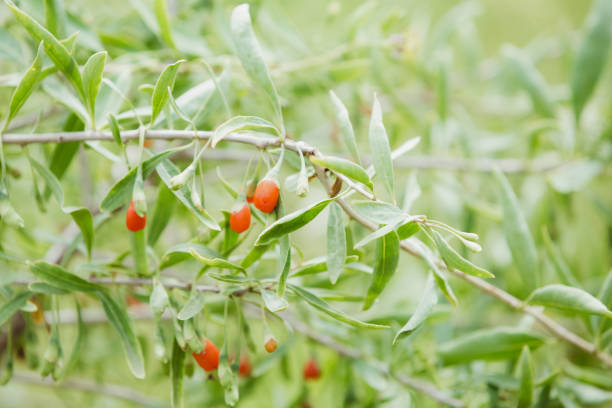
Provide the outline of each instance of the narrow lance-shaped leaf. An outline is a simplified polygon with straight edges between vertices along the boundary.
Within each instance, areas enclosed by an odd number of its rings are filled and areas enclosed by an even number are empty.
[[[162,233],[170,221],[175,208],[175,202],[173,193],[170,190],[165,184],[160,184],[152,215],[150,221],[150,225],[148,231],[148,244],[151,246],[155,245]]]
[[[0,307],[0,327],[8,320],[21,308],[26,305],[27,301],[34,295],[34,292],[27,290],[17,294],[1,306]]]
[[[45,22],[48,29],[54,36],[61,38],[65,36],[66,32],[66,15],[63,3],[63,0],[44,0],[45,16]]]
[[[10,226],[19,227],[24,227],[24,221],[22,217],[17,213],[11,204],[7,193],[6,188],[1,182],[0,185],[0,220],[4,223]]]
[[[407,218],[407,214],[397,207],[389,203],[378,201],[362,200],[364,201],[357,201],[353,202],[353,209],[360,215],[378,224],[393,224],[401,221]]]
[[[204,294],[200,291],[194,289],[191,292],[189,297],[187,301],[183,307],[179,312],[177,316],[178,320],[186,320],[191,318],[197,315],[203,308],[205,304],[205,298]]]
[[[539,278],[539,269],[537,253],[534,241],[516,196],[504,174],[497,169],[494,173],[500,186],[503,211],[503,225],[504,233],[514,261],[522,278],[523,284],[523,291],[525,294],[533,290],[537,285]]]
[[[282,298],[284,295],[286,284],[291,266],[291,247],[289,234],[285,234],[279,238],[279,243],[278,247],[279,249],[277,265],[279,273],[279,280],[277,290],[277,296]]]
[[[195,249],[190,249],[190,254],[196,259],[205,265],[218,268],[225,269],[229,269],[238,270],[244,272],[244,269],[240,265],[232,263],[227,260],[220,257],[214,257],[212,258],[200,253]]]
[[[331,156],[311,156],[309,159],[313,164],[328,168],[334,172],[346,176],[365,185],[372,190],[373,186],[372,182],[366,171],[359,165],[349,160]]]
[[[234,45],[239,58],[245,70],[252,80],[261,86],[268,95],[272,103],[280,124],[282,127],[282,112],[277,91],[273,83],[267,67],[264,61],[260,46],[252,27],[248,4],[242,4],[233,9],[231,20],[231,33]],[[281,133],[281,137],[285,136]]]
[[[488,278],[494,277],[494,275],[486,270],[475,265],[464,258],[451,247],[442,237],[437,231],[430,230],[434,238],[435,243],[439,251],[442,258],[449,268],[457,269],[465,273],[470,275]]]
[[[363,307],[363,311],[370,308],[383,290],[393,275],[398,265],[400,244],[397,233],[393,231],[378,240],[376,248],[376,256],[372,280],[369,287]]]
[[[12,95],[9,105],[9,112],[3,127],[3,131],[7,128],[9,123],[15,116],[26,101],[30,96],[40,78],[40,71],[41,73],[43,54],[42,56],[43,45],[41,41],[36,56],[32,64],[24,74]]]
[[[91,56],[87,61],[83,69],[83,84],[86,98],[87,106],[92,123],[92,127],[95,127],[95,112],[96,98],[99,92],[107,56],[107,51],[101,51]]]
[[[329,198],[318,202],[289,214],[285,215],[269,226],[259,235],[254,245],[265,245],[278,238],[289,233],[297,230],[310,222],[330,203],[335,199]]]
[[[578,122],[582,111],[592,94],[603,72],[607,59],[612,40],[612,26],[609,21],[612,21],[612,3],[607,0],[598,0],[593,3],[592,9],[586,24],[586,30],[578,51],[572,73],[571,81],[572,99],[575,116]]]
[[[520,329],[508,327],[498,327],[493,329],[487,329],[479,330],[457,338],[439,347],[438,353],[445,365],[455,364],[467,362],[475,360],[501,360],[518,356],[525,345],[531,348],[537,348],[544,343],[544,339],[538,335],[531,332]]]
[[[286,299],[280,297],[274,292],[263,287],[260,291],[263,300],[267,309],[274,313],[276,313],[286,309],[289,305]]]
[[[528,303],[542,305],[549,307],[581,313],[594,314],[606,316],[612,318],[612,312],[598,299],[582,289],[559,284],[552,284],[537,289],[528,297]]]
[[[347,315],[343,312],[333,308],[323,300],[309,291],[296,285],[288,284],[288,288],[303,299],[312,306],[337,320],[355,327],[373,329],[384,329],[390,327],[385,325],[380,325],[362,322]]]
[[[162,38],[171,48],[175,48],[175,45],[173,39],[170,21],[166,0],[155,0],[154,7],[155,16],[157,20],[159,26],[160,32]]]
[[[46,283],[57,288],[69,291],[76,291],[89,292],[98,291],[103,288],[99,285],[95,284],[83,279],[78,276],[67,271],[63,268],[57,265],[54,265],[41,261],[30,264],[30,270],[37,278]]]
[[[45,50],[47,54],[58,68],[61,70],[73,85],[83,100],[85,100],[81,74],[79,70],[78,65],[73,57],[66,47],[52,34],[35,20],[16,6],[11,0],[5,0],[5,2],[19,23],[38,41],[43,41]]]
[[[168,92],[168,87],[173,88],[180,64],[185,60],[180,60],[165,67],[155,84],[152,96],[152,105],[151,124],[155,124],[155,120],[166,105],[169,97]]]
[[[438,298],[434,284],[434,275],[430,274],[426,282],[426,283],[423,295],[415,311],[407,322],[397,333],[393,341],[393,345],[402,337],[412,334],[427,318],[431,313],[434,306],[438,303]]]
[[[181,408],[184,406],[183,389],[184,366],[186,353],[179,345],[175,339],[173,342],[170,366],[171,388],[171,392],[172,408]]]
[[[121,307],[114,301],[110,295],[103,290],[98,290],[95,294],[101,302],[108,320],[120,336],[122,344],[130,369],[134,376],[141,379],[145,377],[144,362],[143,356],[140,344],[137,339],[133,328],[125,309]]]
[[[372,111],[369,129],[369,141],[373,164],[377,176],[382,180],[385,187],[391,198],[395,201],[394,178],[393,167],[391,153],[388,137],[383,123],[382,110],[378,99],[374,96]]]
[[[344,267],[347,254],[346,235],[344,225],[343,214],[342,210],[338,204],[334,202],[330,206],[327,227],[327,266],[331,283],[335,285],[341,272]]]
[[[534,383],[534,375],[530,350],[528,346],[523,346],[523,347],[517,366],[517,370],[520,384],[519,391],[517,408],[530,408],[533,401]]]
[[[330,96],[334,110],[338,123],[339,128],[345,144],[350,153],[357,163],[360,163],[360,160],[353,128],[350,119],[349,114],[345,106],[342,102],[332,90],[330,90]]]
[[[250,130],[265,131],[278,135],[281,133],[274,124],[262,118],[254,116],[237,116],[228,120],[217,127],[214,132],[211,143],[212,147],[216,147],[216,145],[228,135],[233,133]]]

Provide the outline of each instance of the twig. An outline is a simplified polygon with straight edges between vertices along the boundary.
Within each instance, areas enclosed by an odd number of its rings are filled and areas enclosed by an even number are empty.
[[[407,387],[412,388],[440,402],[449,406],[459,408],[464,406],[463,402],[445,394],[430,383],[412,378],[408,376],[392,372],[387,364],[381,361],[368,358],[358,350],[340,343],[328,336],[313,330],[305,324],[295,319],[287,312],[283,312],[279,313],[284,320],[292,326],[297,331],[313,340],[334,350],[339,354],[354,359],[365,359],[369,360],[385,375],[394,379]]]
[[[526,173],[547,172],[568,164],[572,162],[557,160],[525,160],[510,158],[495,159],[491,158],[461,158],[422,156],[412,156],[408,158],[400,158],[394,161],[394,165],[399,168],[439,170],[471,172],[492,172],[496,167],[507,173]],[[59,132],[57,133],[44,133],[30,134],[8,133],[3,136],[3,143],[24,145],[35,143],[57,143],[79,141],[113,141],[111,132]],[[280,140],[276,138],[250,135],[246,134],[232,134],[225,137],[225,141],[247,144],[263,149],[270,147],[280,146]],[[177,140],[192,140],[194,136],[193,131],[177,130],[149,130],[145,136],[150,139]],[[246,161],[250,160],[252,155],[248,152],[217,150],[210,150],[203,154],[204,158],[215,160],[237,160]],[[317,149],[305,143],[291,140],[286,140],[285,147],[295,152],[300,148],[304,154],[313,154]],[[122,131],[122,137],[124,141],[138,139],[137,130]],[[209,139],[213,132],[209,131],[197,131],[197,138],[205,140]],[[364,162],[369,163],[369,157],[363,156]]]
[[[49,379],[43,379],[38,375],[25,372],[14,372],[12,379],[24,383],[54,388],[59,388],[75,390],[90,393],[100,394],[111,397],[131,402],[139,406],[160,407],[168,407],[166,403],[154,400],[129,388],[117,385],[99,384],[88,380],[80,379],[67,379],[59,383],[56,383]]]
[[[525,305],[521,300],[481,279],[464,273],[456,269],[448,268],[442,261],[438,260],[438,266],[469,283],[480,290],[500,300],[516,310],[523,312],[532,316],[545,328],[552,334],[558,338],[574,346],[595,357],[608,366],[612,367],[612,356],[597,349],[596,345],[587,341],[581,337],[570,331],[560,324],[545,315],[540,309],[530,306]],[[378,226],[356,213],[345,200],[339,198],[335,201],[341,206],[348,216],[372,231],[376,230]],[[421,257],[420,253],[413,248],[406,239],[400,243],[402,250],[407,252],[416,257]],[[318,177],[328,193],[332,190],[327,178],[323,172],[315,167]]]

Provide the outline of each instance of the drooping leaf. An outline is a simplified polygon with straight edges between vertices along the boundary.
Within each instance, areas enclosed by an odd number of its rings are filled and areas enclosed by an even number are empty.
[[[62,290],[66,290],[70,292],[74,291],[89,292],[98,291],[103,288],[99,285],[95,284],[81,278],[69,272],[63,268],[57,265],[53,265],[42,261],[38,261],[30,264],[30,270],[37,278],[46,283]]]
[[[236,116],[219,125],[215,130],[212,139],[211,144],[213,148],[228,135],[234,133],[251,130],[261,131],[273,133],[279,136],[280,132],[274,124],[262,118],[254,116]]]
[[[95,113],[96,99],[99,92],[107,56],[107,51],[101,51],[91,56],[87,61],[83,69],[83,84],[90,118],[95,119]]]
[[[400,244],[397,233],[393,231],[381,238],[377,241],[374,270],[371,282],[367,292],[366,299],[363,306],[363,310],[367,310],[372,306],[395,272],[398,265]]]
[[[362,322],[347,315],[343,312],[333,308],[326,302],[309,291],[296,285],[288,284],[288,288],[303,299],[312,306],[324,313],[325,313],[337,320],[358,328],[379,329],[384,329],[390,327],[385,325],[380,325]]]
[[[241,62],[243,67],[252,80],[264,89],[271,101],[280,122],[282,125],[282,112],[277,91],[272,80],[267,67],[264,61],[260,46],[254,33],[252,27],[248,4],[242,4],[234,8],[231,17],[231,36],[238,56]]]
[[[347,254],[346,236],[343,218],[343,214],[342,210],[338,204],[334,202],[330,206],[327,227],[327,268],[329,272],[330,280],[332,284],[336,283],[340,274],[344,267]]]
[[[185,60],[180,60],[165,67],[157,80],[156,84],[155,84],[152,96],[152,104],[151,123],[154,123],[160,113],[166,105],[169,97],[168,92],[168,88],[173,88],[180,64]]]
[[[335,199],[329,198],[315,203],[279,218],[278,220],[263,230],[256,240],[255,245],[265,245],[281,237],[302,227],[311,221],[330,203]]]
[[[445,365],[457,364],[477,360],[501,360],[518,356],[525,345],[530,348],[536,348],[540,346],[544,343],[544,339],[535,333],[520,329],[508,327],[495,327],[497,328],[479,330],[459,337],[448,342],[439,347],[438,353]]]
[[[162,314],[169,304],[169,298],[166,290],[162,283],[158,279],[154,279],[153,289],[149,298],[149,304],[154,315],[158,317]]]
[[[262,288],[260,292],[265,304],[267,309],[274,313],[276,313],[286,309],[289,305],[287,301],[283,298],[278,296],[275,292],[264,288]]]
[[[593,3],[591,12],[587,20],[586,25],[585,33],[577,53],[575,63],[573,67],[571,81],[572,99],[575,116],[578,121],[584,107],[593,93],[602,74],[606,63],[612,40],[612,29],[610,22],[612,19],[612,4],[606,0],[598,0]]]
[[[552,284],[537,289],[528,297],[528,302],[532,304],[536,304],[579,313],[594,314],[612,317],[612,313],[601,301],[584,290],[569,286],[558,284]]]
[[[373,185],[366,171],[359,165],[349,160],[331,156],[311,156],[309,160],[314,164],[328,168],[333,171],[359,182],[365,185],[373,191]]]
[[[183,408],[184,405],[183,388],[184,366],[186,353],[179,345],[175,339],[173,342],[171,359],[170,364],[171,392],[172,408]]]
[[[437,294],[435,290],[433,274],[430,274],[427,280],[423,294],[423,295],[415,311],[411,316],[407,323],[399,330],[394,338],[393,343],[394,344],[402,337],[412,334],[429,316],[433,310],[433,307],[437,304],[438,300]]]
[[[140,344],[137,339],[131,322],[127,314],[125,309],[119,306],[108,293],[103,290],[99,290],[94,293],[101,302],[106,315],[109,321],[120,336],[122,345],[126,356],[129,368],[134,376],[141,379],[145,377],[144,360]]]
[[[524,215],[521,209],[517,198],[508,181],[502,172],[498,170],[494,173],[500,186],[502,204],[504,217],[503,218],[503,230],[514,261],[522,278],[523,285],[522,292],[528,293],[537,287],[539,279],[539,264],[535,244]]]
[[[148,243],[150,246],[154,246],[169,223],[175,208],[175,202],[173,193],[170,190],[165,184],[160,184],[152,215],[150,219],[148,234]]]
[[[376,171],[376,175],[381,179],[387,191],[392,199],[395,199],[394,182],[394,177],[391,153],[389,142],[382,118],[382,110],[379,102],[375,95],[373,103],[369,131],[369,141],[373,164]]]
[[[183,307],[179,312],[177,316],[178,320],[187,320],[197,315],[203,308],[205,304],[205,298],[204,294],[200,291],[196,290],[192,290],[189,297],[187,301]]]
[[[339,128],[345,144],[350,153],[357,163],[359,164],[360,160],[353,129],[348,112],[342,101],[338,98],[334,92],[330,90],[330,96],[334,110],[338,123]]]
[[[25,306],[27,302],[35,293],[31,291],[27,290],[19,293],[15,295],[0,307],[0,327],[7,321],[20,309]]]
[[[290,270],[291,266],[291,245],[290,241],[289,234],[285,234],[279,238],[278,253],[277,266],[279,274],[279,280],[277,288],[277,296],[281,298],[284,296],[286,285]]]
[[[470,275],[488,278],[494,277],[494,275],[486,270],[473,264],[464,258],[451,247],[442,237],[437,231],[430,230],[434,238],[435,243],[439,251],[442,258],[449,268],[457,269],[465,273]]]

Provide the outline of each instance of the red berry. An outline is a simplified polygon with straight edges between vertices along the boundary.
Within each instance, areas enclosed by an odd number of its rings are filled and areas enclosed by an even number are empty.
[[[218,368],[219,362],[219,358],[220,352],[216,345],[208,339],[206,339],[205,345],[203,350],[199,353],[193,353],[193,356],[197,362],[200,367],[204,370],[208,372],[213,371]]]
[[[240,209],[231,213],[230,218],[230,225],[231,229],[237,233],[241,233],[245,231],[249,228],[251,219],[251,212],[250,208],[248,204],[244,204]]]
[[[265,343],[265,350],[269,353],[273,353],[277,348],[278,344],[276,339],[272,336],[270,336]]]
[[[130,231],[135,232],[144,229],[146,224],[146,216],[140,217],[137,213],[135,209],[133,201],[131,201],[128,209],[126,215],[126,226]]]
[[[252,195],[250,196],[248,196],[246,197],[247,203],[251,204],[251,202],[252,204],[254,200],[254,196]]]
[[[277,204],[279,196],[279,188],[276,182],[272,180],[268,179],[264,179],[258,183],[254,193],[253,202],[256,208],[265,213],[270,213],[273,211]]]
[[[305,379],[308,380],[315,380],[321,377],[321,371],[316,360],[317,359],[312,358],[305,364],[304,368],[303,373]]]
[[[250,361],[247,355],[242,355],[240,359],[239,371],[239,375],[243,377],[246,377],[250,376],[252,370],[252,366]]]

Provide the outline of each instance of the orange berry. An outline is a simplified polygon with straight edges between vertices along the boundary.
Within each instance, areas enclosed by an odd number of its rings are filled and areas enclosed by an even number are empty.
[[[253,202],[256,208],[265,213],[270,213],[273,211],[277,204],[279,196],[279,188],[276,182],[272,180],[268,179],[264,179],[258,183],[254,193]]]
[[[218,368],[219,362],[219,357],[220,353],[218,348],[213,342],[208,339],[206,339],[205,345],[203,350],[199,353],[191,353],[200,367],[204,370],[208,372],[213,371]]]
[[[131,201],[128,209],[126,215],[126,226],[130,231],[135,232],[144,229],[146,224],[146,216],[140,217],[135,210],[133,201]]]
[[[149,139],[145,139],[143,145],[143,147],[148,148],[152,148],[153,146],[153,140]]]
[[[309,380],[315,380],[321,377],[321,371],[317,362],[316,359],[312,358],[305,364],[303,371],[304,379]]]
[[[252,366],[250,361],[247,355],[242,355],[240,359],[239,371],[239,375],[243,377],[246,377],[250,376],[252,370]]]
[[[250,196],[248,196],[246,197],[247,203],[252,204],[254,200],[254,196],[252,195]]]
[[[251,219],[251,211],[249,206],[245,203],[240,209],[231,213],[229,222],[231,229],[237,233],[241,233],[245,231],[249,228]]]
[[[270,336],[265,343],[265,350],[269,353],[273,353],[277,348],[278,344],[276,339],[272,336]]]

